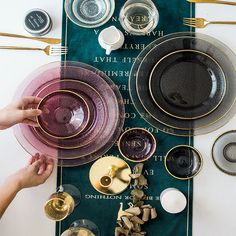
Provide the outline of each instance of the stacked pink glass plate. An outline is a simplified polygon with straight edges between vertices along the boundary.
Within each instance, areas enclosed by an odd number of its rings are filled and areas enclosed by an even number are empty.
[[[32,155],[38,152],[57,159],[60,166],[76,166],[85,164],[98,158],[107,152],[113,145],[119,136],[124,122],[124,106],[122,97],[116,85],[102,72],[95,68],[83,63],[66,61],[68,62],[54,62],[40,68],[35,71],[21,84],[16,93],[15,100],[27,96],[36,96],[42,98],[39,108],[43,110],[42,116],[38,117],[38,122],[40,126],[35,128],[22,124],[15,126],[14,132],[17,139],[24,149]]]

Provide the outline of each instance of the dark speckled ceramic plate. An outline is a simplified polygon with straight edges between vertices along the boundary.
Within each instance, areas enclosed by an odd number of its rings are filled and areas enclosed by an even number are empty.
[[[149,90],[154,101],[163,111],[172,116],[181,119],[195,119],[200,118],[210,113],[219,106],[225,94],[226,86],[225,76],[221,67],[213,58],[202,52],[194,50],[179,50],[171,53],[160,59],[151,71],[149,82]]]
[[[235,103],[236,85],[236,75],[235,66],[236,58],[233,52],[225,45],[216,39],[206,35],[192,32],[184,32],[167,35],[153,42],[144,49],[137,58],[132,68],[129,82],[130,94],[134,105],[143,118],[153,126],[165,132],[176,135],[183,136],[189,136],[207,133],[219,128],[230,120],[235,113],[236,109]],[[149,84],[150,75],[153,70],[158,70],[159,66],[154,67],[160,60],[171,53],[175,54],[181,58],[182,62],[176,66],[175,62],[179,58],[174,58],[174,62],[171,63],[171,70],[167,66],[168,75],[171,71],[172,76],[157,85],[156,88],[152,88],[152,92],[157,93],[155,89],[159,86],[163,91],[163,100],[166,103],[158,106],[155,101],[151,95]],[[187,96],[185,92],[189,90],[181,85],[189,84],[184,78],[178,86],[176,80],[173,76],[173,68],[177,77],[183,79],[175,72],[181,73],[185,71],[185,77],[187,79],[186,73],[189,73],[190,79],[194,78],[194,83],[191,84],[194,96]],[[191,50],[198,51],[198,56],[196,53],[189,55],[194,58],[194,63],[191,62],[192,69],[186,67],[186,62],[188,63],[189,54],[183,58],[183,54],[176,53],[181,50]],[[178,102],[182,102],[182,107],[170,102],[169,96],[168,92],[173,92],[174,89],[178,93],[171,97]],[[184,117],[184,100],[188,100],[192,105]],[[200,88],[197,80],[206,85],[203,95],[199,93]],[[200,69],[205,78],[198,79]],[[212,105],[201,106],[206,101]],[[215,85],[220,90],[215,92]],[[168,103],[169,108],[162,107]],[[180,99],[184,95],[187,99]],[[211,92],[214,96],[211,100]],[[211,72],[207,71],[211,67]],[[173,79],[176,83],[171,83]],[[197,84],[196,88],[192,84]],[[173,112],[173,108],[178,109]],[[180,118],[174,117],[176,114]],[[209,75],[214,72],[212,77]],[[194,99],[195,94],[198,98]]]

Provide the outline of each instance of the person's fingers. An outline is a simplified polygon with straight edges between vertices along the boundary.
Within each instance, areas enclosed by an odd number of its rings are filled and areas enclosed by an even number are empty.
[[[35,161],[39,160],[40,159],[40,155],[41,154],[37,153],[35,155]]]
[[[43,173],[42,172],[42,177],[43,181],[47,181],[46,180],[51,174],[53,170],[54,166],[54,162],[51,158],[51,160],[47,162],[47,165]]]
[[[31,165],[34,161],[34,156],[31,156],[29,160],[28,161],[28,165]]]
[[[38,173],[39,170],[41,165],[42,165],[44,161],[41,159],[36,160],[33,164],[32,162],[32,165],[31,165],[34,170]]]
[[[39,104],[30,104],[24,109],[37,109],[38,105]]]
[[[21,104],[20,104],[22,108],[28,107],[29,105],[34,104],[38,104],[41,100],[41,98],[30,96],[28,97],[26,97],[21,100]]]
[[[47,164],[51,164],[54,165],[55,164],[55,160],[52,158],[47,158],[46,161]]]
[[[39,159],[39,155],[40,157],[39,153],[36,153],[36,154],[32,156],[29,160],[29,165],[30,165]]]
[[[30,117],[26,119],[36,122],[37,122],[37,121],[36,117]]]
[[[41,98],[36,97],[32,96],[28,96],[28,97],[23,98],[20,100],[16,102],[15,103],[16,106],[21,109],[23,108],[23,109],[29,105],[30,104],[38,104],[41,100]]]
[[[46,161],[47,159],[45,155],[41,154],[39,157],[39,158],[42,162],[41,166],[40,166],[38,171],[38,175],[40,175],[45,171],[46,167]]]
[[[42,112],[45,114],[49,114],[50,112],[50,110],[45,106],[44,105]]]
[[[23,118],[27,119],[26,118],[38,116],[42,114],[42,111],[38,109],[29,109],[25,110],[22,110],[22,111]]]
[[[34,127],[39,127],[39,124],[36,122],[29,119],[25,119],[21,122],[24,124]]]
[[[46,162],[42,163],[39,169],[38,174],[39,175],[40,175],[45,171],[46,167],[46,163],[44,163]]]

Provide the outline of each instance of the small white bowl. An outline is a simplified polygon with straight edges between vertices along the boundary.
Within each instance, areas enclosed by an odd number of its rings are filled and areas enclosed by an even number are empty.
[[[187,201],[185,196],[182,192],[175,188],[168,188],[161,192],[160,199],[161,204],[165,211],[166,211],[172,214],[176,214],[182,212],[185,208],[187,204]]]

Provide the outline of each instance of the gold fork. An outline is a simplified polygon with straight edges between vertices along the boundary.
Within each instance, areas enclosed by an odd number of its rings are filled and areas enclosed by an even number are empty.
[[[203,28],[207,26],[209,24],[236,24],[236,21],[207,21],[206,19],[202,18],[183,18],[183,23],[184,25],[196,28]]]
[[[27,36],[23,35],[8,33],[0,32],[0,36],[11,37],[18,38],[22,38],[35,40],[51,44],[59,44],[61,41],[61,39],[54,38],[50,38],[36,37]]]
[[[221,4],[232,5],[236,5],[236,2],[233,2],[221,0],[187,0],[188,2],[193,3],[206,3]]]
[[[0,46],[0,49],[18,50],[27,50],[40,51],[44,51],[46,55],[54,56],[58,56],[67,54],[68,50],[69,49],[65,46],[58,46],[60,45],[56,46],[49,45],[44,48],[37,48],[25,47],[9,46]]]

